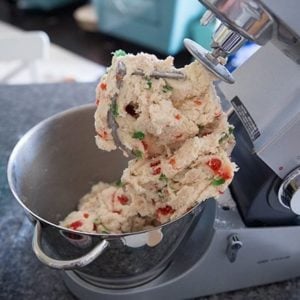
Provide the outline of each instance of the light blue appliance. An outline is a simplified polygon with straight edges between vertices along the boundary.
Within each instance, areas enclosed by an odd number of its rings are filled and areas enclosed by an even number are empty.
[[[47,11],[53,9],[64,6],[65,5],[73,2],[77,2],[74,0],[18,0],[17,3],[18,7],[22,9],[39,9]]]
[[[175,54],[183,48],[183,39],[188,36],[190,22],[198,18],[203,13],[204,9],[197,0],[189,0],[187,6],[187,0],[92,0],[97,13],[99,21],[99,31],[109,35],[134,42],[166,54]]]

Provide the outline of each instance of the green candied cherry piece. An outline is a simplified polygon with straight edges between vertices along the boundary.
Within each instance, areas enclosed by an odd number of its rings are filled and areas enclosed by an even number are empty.
[[[223,178],[215,178],[217,179],[213,179],[211,183],[212,183],[213,186],[219,186],[225,183],[225,179]]]
[[[115,103],[112,103],[110,108],[112,113],[114,117],[117,117],[119,114],[118,108],[118,104],[114,102]]]
[[[145,77],[147,87],[145,88],[148,90],[150,90],[152,87],[152,82],[150,78],[149,77]]]
[[[163,92],[165,93],[169,92],[173,90],[173,86],[172,88],[171,86],[167,84],[163,86]]]
[[[138,159],[143,157],[143,152],[137,149],[135,150],[133,150],[132,153],[137,159],[138,157]]]
[[[221,138],[219,140],[220,145],[222,143],[229,138],[229,135],[227,133],[223,132],[222,134],[223,134]]]
[[[127,54],[124,50],[120,49],[118,50],[117,50],[113,52],[112,51],[113,56],[118,57],[122,57],[127,55]]]
[[[145,138],[145,134],[141,131],[135,131],[132,136],[134,138],[139,140],[143,140]]]
[[[120,180],[122,179],[120,179],[116,181],[115,184],[117,187],[123,187],[124,185],[124,183]]]
[[[231,125],[228,129],[228,133],[223,132],[222,134],[224,135],[219,139],[219,143],[221,144],[222,143],[229,138],[230,138],[230,135],[233,135],[234,129],[233,125],[232,127]]]
[[[162,173],[159,178],[160,181],[163,181],[168,182],[168,177],[164,174]]]

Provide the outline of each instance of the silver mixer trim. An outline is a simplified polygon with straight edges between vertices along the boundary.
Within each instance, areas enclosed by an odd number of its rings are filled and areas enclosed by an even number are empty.
[[[255,42],[260,45],[263,45],[271,39],[273,32],[273,26],[274,22],[273,18],[269,12],[264,8],[262,4],[257,1],[253,0],[241,0],[237,1],[219,0],[199,0],[202,4],[210,10],[221,22],[225,24],[230,28],[234,28],[234,30],[247,39],[251,40]]]
[[[298,167],[290,173],[283,181],[279,189],[278,194],[278,198],[280,203],[285,207],[292,210],[295,214],[300,215],[300,167]]]
[[[242,46],[245,40],[241,35],[236,32],[233,31],[223,24],[221,24],[214,33],[213,38],[212,48],[219,48],[223,50],[226,54],[227,55],[235,51]]]
[[[200,25],[205,26],[207,25],[215,19],[215,15],[209,10],[207,10],[203,15],[200,20]]]

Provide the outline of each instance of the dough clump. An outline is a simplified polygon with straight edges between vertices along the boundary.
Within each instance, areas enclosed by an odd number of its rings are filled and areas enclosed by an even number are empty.
[[[227,188],[233,178],[236,166],[230,159],[230,154],[235,142],[233,128],[227,121],[227,115],[223,112],[213,84],[214,76],[196,61],[180,69],[174,69],[172,56],[160,61],[156,56],[142,53],[136,55],[126,54],[119,50],[115,52],[110,66],[98,85],[96,90],[97,108],[95,113],[96,143],[99,148],[105,151],[117,150],[108,122],[107,114],[110,109],[118,125],[117,133],[123,144],[135,155],[135,159],[130,160],[119,181],[111,184],[101,182],[93,186],[90,192],[81,199],[77,211],[71,212],[60,225],[73,229],[87,232],[108,233],[124,233],[145,230],[178,218],[190,210],[197,204],[211,197],[218,198]],[[174,71],[184,73],[185,79],[168,79],[151,77],[154,71],[167,72]],[[126,68],[126,74],[119,83],[118,66],[121,62]],[[137,71],[141,71],[144,75],[133,75]],[[111,102],[114,96],[117,103]]]

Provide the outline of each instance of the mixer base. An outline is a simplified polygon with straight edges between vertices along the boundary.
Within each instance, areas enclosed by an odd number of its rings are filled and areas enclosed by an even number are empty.
[[[109,289],[97,287],[84,281],[74,271],[67,271],[63,273],[64,280],[68,288],[77,298],[93,300],[99,299],[107,300],[164,299],[168,298],[173,300],[203,296],[286,280],[292,278],[300,276],[300,243],[298,226],[272,227],[263,227],[249,228],[244,225],[237,210],[224,210],[218,207],[214,216],[215,204],[211,201],[211,207],[196,226],[194,231],[179,252],[172,263],[161,275],[149,282],[134,288],[122,289]],[[243,246],[235,251],[231,238],[233,234]],[[213,229],[211,234],[206,234],[209,227],[213,221]]]

